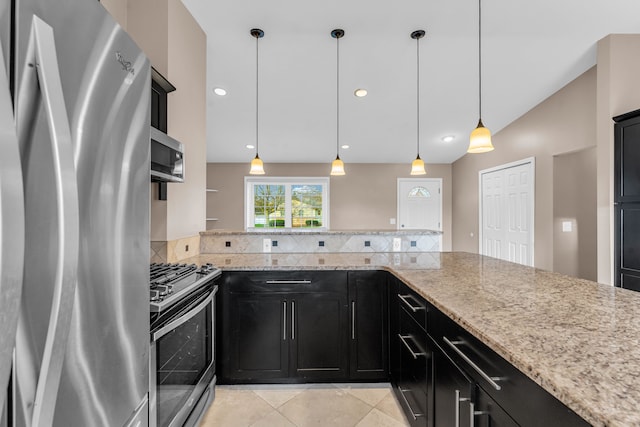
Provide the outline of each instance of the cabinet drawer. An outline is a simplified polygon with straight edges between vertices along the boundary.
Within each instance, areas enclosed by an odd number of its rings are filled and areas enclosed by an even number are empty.
[[[406,285],[400,282],[398,285],[395,297],[399,306],[403,308],[426,332],[427,329],[427,322],[428,304],[424,299]]]
[[[230,293],[235,293],[273,292],[294,293],[318,292],[323,293],[347,293],[347,271],[266,271],[262,272],[230,272],[225,275],[224,283]]]
[[[432,310],[430,335],[442,350],[519,424],[525,426],[589,426],[586,422],[563,404],[507,361],[452,320],[438,310]]]
[[[399,348],[400,358],[400,377],[397,383],[397,393],[400,403],[412,426],[426,426],[430,417],[429,400],[433,357],[426,332],[403,310],[400,316],[400,327],[395,340],[396,344]]]

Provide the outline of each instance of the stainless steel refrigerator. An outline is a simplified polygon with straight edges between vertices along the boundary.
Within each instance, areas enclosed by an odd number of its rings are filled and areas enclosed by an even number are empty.
[[[0,406],[4,401],[1,425],[79,427],[148,425],[149,329],[148,288],[149,242],[149,188],[150,68],[148,59],[97,0],[0,0],[0,150],[0,379]]]

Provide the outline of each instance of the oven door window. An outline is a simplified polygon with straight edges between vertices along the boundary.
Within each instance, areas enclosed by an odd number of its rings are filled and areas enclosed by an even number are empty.
[[[213,355],[212,318],[213,303],[211,302],[200,311],[188,320],[162,336],[156,341],[156,351],[157,371],[156,382],[158,426],[168,426],[180,411],[186,406],[191,406],[195,402],[188,402],[205,373],[213,363],[214,359]]]

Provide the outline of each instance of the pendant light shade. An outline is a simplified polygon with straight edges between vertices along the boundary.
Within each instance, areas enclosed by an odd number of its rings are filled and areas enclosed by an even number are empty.
[[[476,128],[471,132],[470,139],[470,144],[467,151],[469,153],[482,153],[494,150],[491,139],[491,133],[489,129],[484,126],[481,119],[480,119]]]
[[[332,162],[331,175],[334,176],[340,176],[345,175],[344,162],[338,157]]]
[[[423,160],[419,156],[412,162],[411,169],[411,175],[425,175],[426,173],[425,165]]]
[[[412,162],[411,175],[425,175],[426,173],[424,161],[420,157],[420,83],[420,67],[419,44],[419,40],[425,36],[425,30],[418,30],[411,33],[411,38],[416,40],[417,64],[416,106],[417,104],[416,112],[417,116],[416,125],[416,138],[417,158]]]
[[[263,162],[259,157],[257,153],[256,156],[251,162],[250,174],[253,175],[263,175],[265,174],[264,169]]]
[[[255,157],[251,162],[250,175],[264,175],[265,173],[262,160],[259,158],[258,149],[258,117],[259,106],[258,102],[259,98],[259,82],[258,78],[259,74],[258,61],[258,40],[264,36],[264,32],[260,29],[252,29],[250,32],[251,36],[256,39],[256,143],[255,145],[256,149],[256,153]]]
[[[331,32],[331,36],[336,39],[336,58],[337,56],[336,65],[336,159],[332,163],[331,176],[340,176],[345,175],[344,163],[339,156],[339,150],[340,146],[339,141],[339,39],[344,36],[344,31],[341,29],[335,29]]]
[[[494,150],[491,140],[491,131],[483,125],[482,120],[482,63],[481,61],[482,55],[481,32],[482,34],[481,19],[482,15],[481,10],[481,0],[478,0],[478,16],[479,20],[478,29],[478,62],[479,102],[479,119],[477,127],[471,132],[470,139],[470,143],[467,152],[470,153],[482,153]]]

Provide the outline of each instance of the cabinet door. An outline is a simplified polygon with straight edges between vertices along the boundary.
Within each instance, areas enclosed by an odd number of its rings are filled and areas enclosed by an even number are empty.
[[[470,417],[470,408],[472,401],[473,382],[450,360],[448,356],[438,349],[433,353],[434,361],[434,414],[435,426],[442,427],[455,427],[472,425]]]
[[[225,326],[228,331],[229,355],[225,365],[229,368],[223,374],[224,379],[255,381],[284,378],[288,376],[289,365],[288,354],[287,308],[289,303],[283,295],[262,293],[260,294],[231,294],[229,300],[229,306],[224,309],[229,311],[229,324]]]
[[[387,312],[387,274],[379,271],[360,271],[356,272],[349,272],[348,278],[349,290],[349,338],[350,357],[349,363],[350,379],[356,379],[377,380],[384,381],[388,380],[388,338],[387,327],[388,323]]]
[[[291,376],[299,378],[319,380],[345,380],[348,375],[348,309],[346,287],[344,282],[345,291],[341,293],[322,293],[318,292],[293,295],[290,304],[292,325],[290,338]]]

